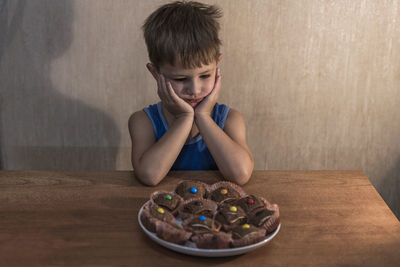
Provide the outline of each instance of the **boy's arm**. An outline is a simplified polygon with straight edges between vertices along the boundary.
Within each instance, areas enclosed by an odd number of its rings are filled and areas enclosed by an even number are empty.
[[[189,135],[193,125],[194,115],[194,109],[182,99],[177,96],[172,87],[171,82],[166,80],[164,75],[160,74],[152,64],[148,64],[147,66],[157,82],[157,93],[162,101],[164,107],[174,116],[174,120],[165,134],[156,142],[156,138],[153,131],[153,127],[151,122],[143,110],[133,114],[129,120],[129,129],[132,141],[132,164],[137,178],[147,185],[155,186],[166,176],[179,154]]]
[[[225,179],[235,182],[241,185],[245,184],[250,179],[254,166],[254,161],[246,141],[246,130],[243,118],[238,111],[231,109],[226,120],[224,131],[219,127],[210,116],[212,109],[216,102],[221,89],[221,76],[220,69],[217,68],[214,87],[212,91],[195,109],[195,121],[203,138],[219,169]]]
[[[150,120],[147,116],[144,111],[138,111],[131,116],[129,120],[129,130],[132,142],[132,155],[131,159],[135,174],[138,179],[146,185],[155,186],[165,177],[175,161],[187,139],[193,124],[193,115],[183,116],[177,118],[166,133],[156,142],[156,138],[154,133],[152,124]]]
[[[196,114],[195,119],[196,123],[203,138],[218,167],[224,178],[232,181],[240,185],[245,184],[250,179],[254,166],[254,161],[246,141],[246,130],[244,121],[242,116],[238,111],[231,109],[229,113],[223,130],[215,123],[211,116],[205,113],[201,114]]]

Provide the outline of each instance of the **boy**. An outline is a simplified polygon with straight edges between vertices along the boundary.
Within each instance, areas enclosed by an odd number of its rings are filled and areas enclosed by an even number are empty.
[[[219,50],[221,42],[218,37],[219,25],[217,19],[221,17],[221,12],[217,7],[194,2],[182,2],[178,1],[161,6],[148,17],[143,26],[144,36],[150,60],[147,67],[157,83],[160,102],[135,113],[129,118],[129,129],[132,141],[132,162],[136,177],[146,185],[155,186],[165,177],[170,170],[219,170],[224,178],[241,185],[245,184],[250,178],[254,166],[254,162],[246,141],[246,130],[242,115],[237,111],[226,106],[216,103],[221,89],[221,76],[218,64],[222,57]]]

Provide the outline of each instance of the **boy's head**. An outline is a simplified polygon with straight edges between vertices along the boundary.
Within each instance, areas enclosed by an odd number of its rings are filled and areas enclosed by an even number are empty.
[[[164,63],[173,66],[178,64],[186,68],[191,68],[200,67],[214,62],[218,62],[220,55],[220,49],[221,42],[218,36],[219,26],[218,19],[222,15],[221,11],[217,7],[195,2],[177,1],[161,6],[150,15],[146,20],[143,26],[144,36],[147,47],[150,60],[158,70]]]

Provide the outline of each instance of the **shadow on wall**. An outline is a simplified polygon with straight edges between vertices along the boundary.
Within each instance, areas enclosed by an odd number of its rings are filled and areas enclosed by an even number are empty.
[[[0,0],[0,36],[2,36],[0,43],[0,89],[1,103],[0,146],[2,169],[49,169],[72,170],[76,169],[85,170],[115,170],[120,133],[114,121],[104,112],[89,106],[81,101],[73,100],[59,93],[52,83],[50,78],[51,62],[66,52],[72,41],[73,1],[69,0],[48,1]],[[65,88],[70,91],[75,88]]]
[[[400,192],[400,157],[396,163],[384,176],[380,181],[379,185],[378,185],[381,196],[385,199],[386,203],[390,204],[391,209],[399,221],[400,219],[400,195],[397,193]]]

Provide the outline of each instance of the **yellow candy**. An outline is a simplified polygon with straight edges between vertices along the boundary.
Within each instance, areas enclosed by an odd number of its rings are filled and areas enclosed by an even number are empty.
[[[234,206],[232,206],[228,209],[232,212],[237,212],[237,208]]]
[[[243,224],[242,227],[244,229],[249,229],[250,227],[250,225],[248,224]]]
[[[223,195],[224,195],[228,193],[227,189],[223,189],[219,192]]]
[[[157,208],[157,210],[160,214],[164,214],[164,209],[160,208]]]

